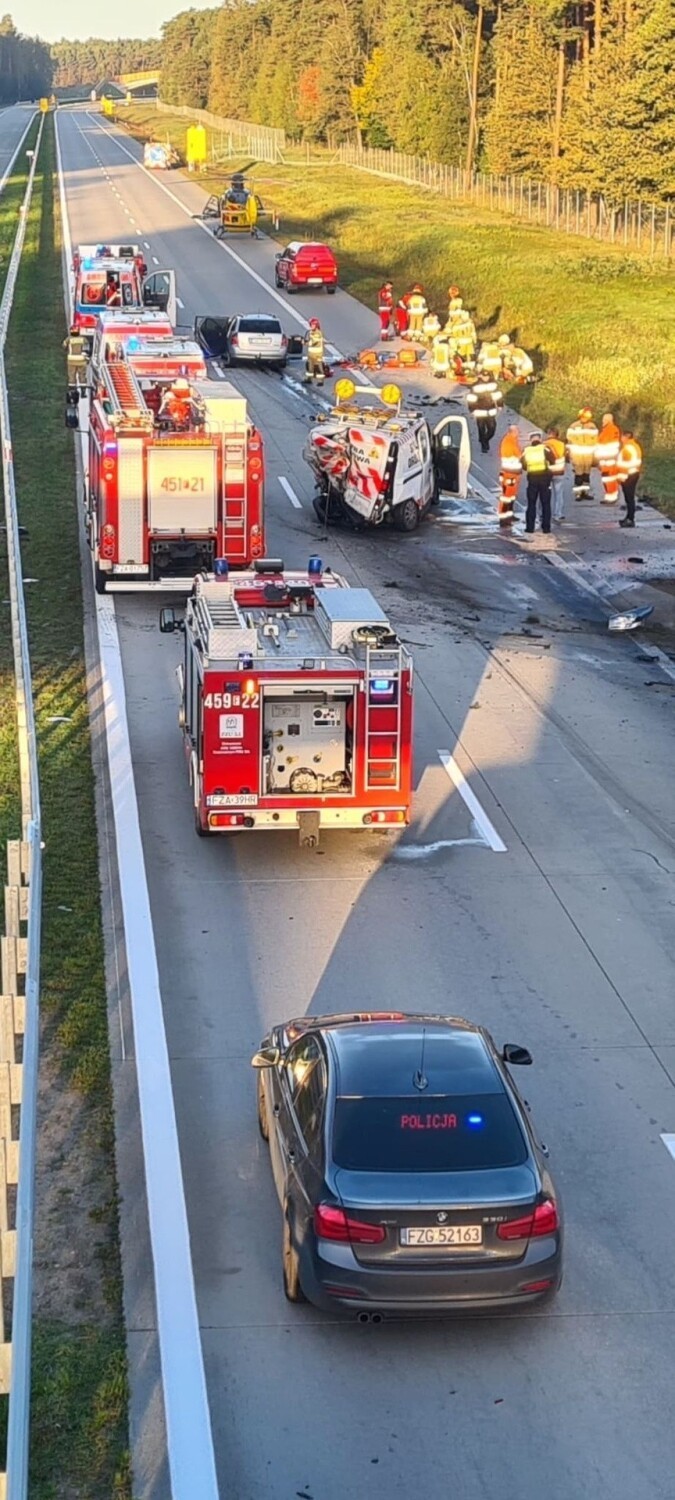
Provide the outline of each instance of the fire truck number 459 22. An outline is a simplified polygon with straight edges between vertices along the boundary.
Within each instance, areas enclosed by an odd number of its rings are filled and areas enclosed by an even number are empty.
[[[227,709],[231,708],[254,709],[259,709],[259,692],[245,692],[240,694],[224,692],[222,693],[207,693],[204,698],[204,708]]]

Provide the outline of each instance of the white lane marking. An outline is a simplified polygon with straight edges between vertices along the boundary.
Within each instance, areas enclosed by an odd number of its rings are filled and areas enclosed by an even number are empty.
[[[150,243],[148,242],[143,242],[144,244],[144,248],[149,249],[151,248]]]
[[[661,1133],[661,1140],[673,1159],[675,1159],[675,1133]]]
[[[472,789],[467,782],[464,775],[450,751],[446,750],[438,750],[439,758],[450,779],[459,793],[468,809],[483,839],[494,852],[507,852],[506,846],[497,832],[487,814]]]
[[[182,310],[184,310],[184,304],[180,297],[176,296],[176,302],[178,307]]]
[[[159,259],[154,255],[152,255],[152,260],[155,265],[159,265]]]
[[[286,494],[291,503],[294,508],[302,509],[302,503],[298,497],[290,484],[283,476],[279,476],[279,481],[280,485]]]
[[[135,1042],[135,1060],[145,1167],[145,1180],[153,1264],[172,1500],[218,1500],[218,1489],[173,1094],[131,752],[119,636],[112,597],[95,595],[107,746],[129,985]],[[72,245],[61,156],[58,113],[55,119],[57,165],[66,265],[72,264]]]
[[[227,377],[226,373],[218,365],[214,364],[211,367],[212,372],[218,379],[225,380]]]

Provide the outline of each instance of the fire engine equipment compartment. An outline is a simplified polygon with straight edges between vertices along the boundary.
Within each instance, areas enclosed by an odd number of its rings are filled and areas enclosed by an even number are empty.
[[[260,560],[255,571],[231,576],[196,577],[182,626],[186,651],[181,672],[181,723],[199,834],[243,828],[300,830],[300,837],[311,814],[314,842],[320,826],[349,828],[405,824],[409,818],[412,778],[412,661],[370,591],[351,587],[335,573],[289,572]],[[176,628],[174,612],[164,611],[159,624],[164,634]]]

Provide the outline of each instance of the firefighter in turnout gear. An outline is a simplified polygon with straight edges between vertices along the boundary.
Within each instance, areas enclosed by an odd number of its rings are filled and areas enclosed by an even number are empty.
[[[478,354],[478,368],[498,378],[502,370],[502,349],[497,341],[486,341],[481,344]]]
[[[68,335],[62,344],[67,351],[67,379],[70,386],[84,386],[86,382],[87,356],[85,340],[76,326],[72,326]]]
[[[185,430],[193,423],[203,419],[203,409],[200,402],[196,399],[187,380],[183,378],[175,379],[172,385],[167,388],[162,398],[159,410],[159,417],[165,419],[177,430]]]
[[[424,319],[428,312],[428,309],[423,289],[419,284],[415,284],[406,299],[408,310],[408,332],[410,337],[417,339],[421,336]]]
[[[309,323],[309,329],[304,341],[306,348],[306,371],[304,379],[305,383],[315,382],[319,385],[323,385],[325,377],[325,341],[319,320],[314,316]]]
[[[490,442],[496,431],[497,414],[503,403],[503,398],[496,381],[490,372],[479,368],[474,381],[467,395],[467,405],[477,424],[480,446],[483,453],[489,452]]]
[[[603,492],[602,504],[615,504],[618,498],[619,483],[618,474],[618,460],[621,443],[621,433],[615,422],[611,413],[606,413],[603,417],[595,452],[595,458],[602,478]]]
[[[534,366],[531,358],[525,350],[518,346],[510,345],[503,359],[503,370],[504,378],[518,384],[524,384],[532,381],[534,377]]]
[[[394,306],[393,293],[393,285],[391,281],[386,281],[380,288],[378,299],[378,309],[381,330],[380,337],[382,341],[387,341],[394,336],[393,310]]]
[[[527,478],[527,502],[525,531],[529,536],[535,531],[538,504],[541,508],[541,529],[544,534],[551,534],[551,480],[550,467],[551,455],[541,434],[533,432],[523,452],[522,462]]]
[[[622,489],[627,511],[626,517],[618,521],[621,528],[635,528],[636,490],[642,466],[642,451],[640,445],[631,432],[624,432],[622,437],[617,466],[618,481]]]
[[[475,362],[477,338],[475,326],[468,312],[464,312],[460,321],[454,324],[453,337],[455,351],[461,359],[465,369],[469,370],[475,367]]]
[[[522,449],[517,425],[511,424],[500,445],[500,474],[501,496],[498,509],[500,526],[508,526],[514,521],[514,506],[518,491],[522,469]]]
[[[459,292],[459,288],[455,286],[448,287],[448,310],[446,327],[450,330],[453,326],[456,319],[463,315],[464,311],[463,300]]]
[[[441,325],[437,315],[432,312],[428,312],[424,319],[422,327],[422,337],[425,343],[431,346],[435,338],[441,331]]]
[[[581,408],[576,419],[569,427],[566,434],[567,454],[573,473],[573,497],[577,502],[591,497],[590,477],[595,460],[595,452],[599,434],[589,408]]]
[[[442,331],[433,340],[431,356],[431,369],[433,377],[442,379],[452,372],[452,358],[450,345],[447,337]]]

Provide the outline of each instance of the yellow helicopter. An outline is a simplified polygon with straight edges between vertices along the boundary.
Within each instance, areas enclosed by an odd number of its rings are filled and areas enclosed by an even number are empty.
[[[270,211],[265,209],[261,198],[253,189],[253,185],[243,172],[231,174],[226,180],[231,185],[219,196],[214,194],[209,197],[201,216],[205,220],[218,220],[217,225],[214,229],[215,238],[220,239],[231,233],[247,233],[256,239],[258,234],[257,227],[258,221],[261,217],[270,216]]]

